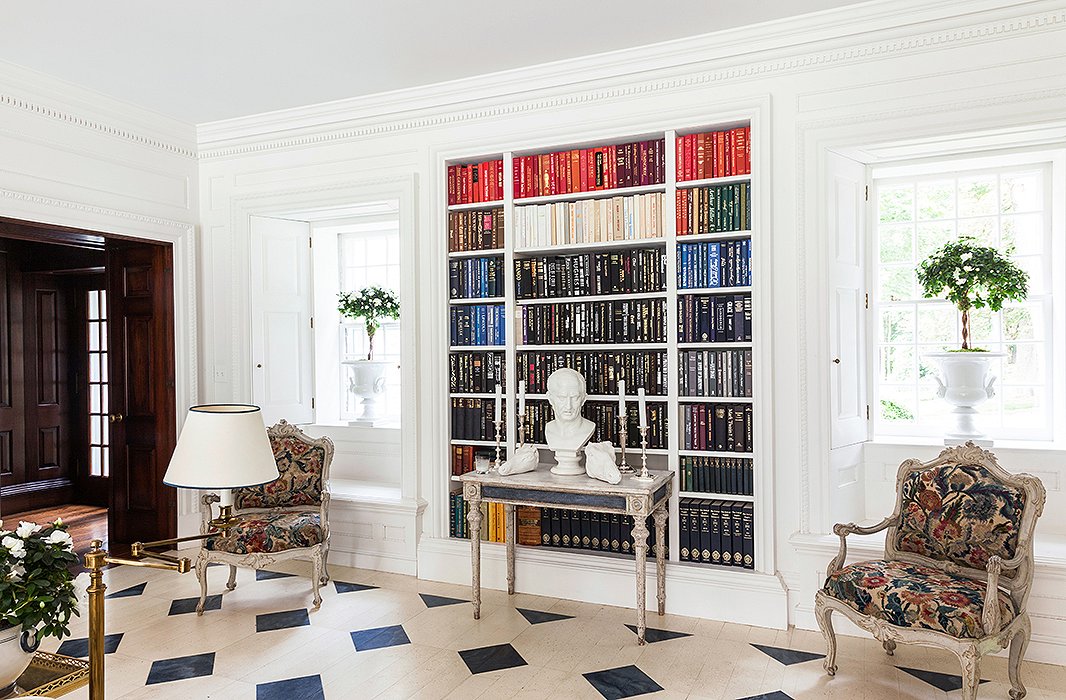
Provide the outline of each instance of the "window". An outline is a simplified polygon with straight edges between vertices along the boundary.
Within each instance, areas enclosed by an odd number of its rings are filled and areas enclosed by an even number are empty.
[[[87,295],[87,322],[88,384],[89,458],[89,475],[95,477],[109,477],[108,373],[106,298],[106,290],[88,290]]]
[[[342,317],[337,310],[337,296],[340,291],[355,292],[367,286],[378,285],[399,294],[400,274],[398,201],[364,204],[349,217],[314,222],[312,228],[314,280],[316,423],[348,423],[361,415],[360,399],[348,390],[352,374],[351,361],[366,359],[369,345],[364,322]],[[374,338],[374,359],[390,363],[386,376],[386,389],[382,403],[382,420],[375,422],[373,427],[399,427],[400,401],[400,322],[386,318]]]
[[[923,299],[914,271],[923,259],[946,242],[966,235],[1006,252],[1030,275],[1029,296],[1024,303],[1008,302],[1000,313],[984,309],[971,311],[971,345],[1005,353],[1007,357],[992,363],[997,379],[995,396],[979,408],[981,425],[991,438],[1053,440],[1058,397],[1053,389],[1056,346],[1054,332],[1064,300],[1054,298],[1063,281],[1063,260],[1055,261],[1061,250],[1053,238],[1052,159],[1034,154],[1016,154],[1008,157],[913,167],[882,168],[874,172],[874,190],[871,329],[877,374],[873,379],[874,432],[883,435],[942,435],[949,422],[950,407],[936,396],[935,365],[922,354],[961,346],[960,316],[954,306],[943,299]]]

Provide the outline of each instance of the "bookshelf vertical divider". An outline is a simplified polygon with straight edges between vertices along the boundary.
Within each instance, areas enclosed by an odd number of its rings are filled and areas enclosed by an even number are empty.
[[[516,319],[517,307],[515,289],[514,253],[515,245],[515,210],[512,173],[513,161],[513,154],[508,151],[503,154],[504,177],[503,182],[504,194],[504,231],[505,291],[504,295],[505,315],[505,386],[509,388],[504,395],[516,397],[513,401],[505,401],[507,434],[504,442],[509,457],[513,454],[518,443],[517,426],[517,399],[519,390],[516,367],[517,327]]]
[[[675,130],[668,130],[665,134],[665,163],[664,226],[666,266],[667,315],[666,354],[668,364],[667,381],[667,409],[670,420],[668,435],[668,467],[675,475],[669,507],[670,513],[669,522],[674,524],[669,529],[669,549],[670,561],[680,561],[679,494],[681,490],[681,476],[679,466],[679,451],[681,443],[681,432],[677,429],[679,413],[679,374],[676,360],[679,356],[677,329],[679,325],[676,300],[678,287],[677,266],[676,185],[676,161]]]

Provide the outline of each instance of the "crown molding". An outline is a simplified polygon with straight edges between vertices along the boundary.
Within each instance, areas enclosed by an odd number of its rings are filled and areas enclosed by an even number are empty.
[[[0,105],[132,143],[185,158],[196,158],[195,126],[190,125],[31,69],[0,60]]]
[[[151,216],[68,200],[60,199],[8,189],[0,188],[0,199],[8,199],[54,210],[61,210],[110,219],[119,219],[132,222],[141,226],[147,226],[163,231],[174,228],[179,236],[193,231],[194,227],[191,223]],[[121,235],[129,235],[128,231],[102,231],[102,233],[121,233]],[[56,225],[68,225],[65,223]]]
[[[673,41],[414,88],[199,125],[197,131],[201,159],[223,158],[343,141],[408,130],[446,126],[457,123],[703,86],[710,84],[857,63],[894,56],[1060,29],[1066,24],[1066,10],[1060,1],[1007,2],[1003,0],[977,0],[963,4],[952,1],[898,0],[890,3],[878,1]]]

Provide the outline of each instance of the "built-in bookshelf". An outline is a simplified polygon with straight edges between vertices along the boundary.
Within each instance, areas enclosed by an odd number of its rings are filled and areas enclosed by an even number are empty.
[[[640,467],[637,388],[646,392],[649,468],[675,471],[667,547],[672,564],[756,569],[760,471],[756,408],[759,355],[755,297],[760,273],[754,266],[752,140],[748,122],[679,130],[560,149],[545,148],[503,153],[502,157],[448,163],[448,271],[451,332],[449,358],[450,474],[473,470],[475,458],[495,455],[491,419],[498,384],[512,407],[519,385],[526,387],[524,440],[542,450],[541,462],[552,462],[544,444],[544,426],[553,416],[546,395],[546,379],[556,368],[571,367],[586,376],[588,398],[582,413],[597,425],[592,441],[618,442],[620,382],[624,381],[628,464]],[[517,512],[519,545],[628,556],[630,524],[589,513],[523,508]],[[465,508],[454,484],[449,490],[449,535],[466,538]],[[518,436],[514,411],[504,411],[503,451],[513,450]],[[491,542],[500,520],[480,533]]]

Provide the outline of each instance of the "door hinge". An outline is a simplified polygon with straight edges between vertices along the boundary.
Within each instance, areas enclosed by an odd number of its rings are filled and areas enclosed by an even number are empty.
[[[315,399],[313,396],[311,399],[311,408],[314,409],[315,409]]]
[[[313,246],[313,241],[312,237],[309,236],[308,238],[309,248],[312,248]]]
[[[312,315],[309,320],[311,329],[314,329],[314,318]]]
[[[865,195],[865,201],[869,201],[869,185],[865,185],[865,192],[864,197]]]
[[[868,403],[866,406],[866,418],[869,422],[870,418],[870,406]]]
[[[871,308],[869,306],[869,293],[865,293],[865,308],[867,309]]]

